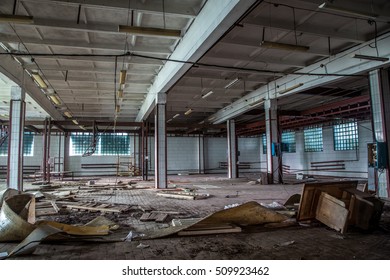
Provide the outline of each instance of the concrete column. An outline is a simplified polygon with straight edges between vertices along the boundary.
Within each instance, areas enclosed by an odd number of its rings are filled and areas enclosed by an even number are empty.
[[[204,141],[204,137],[203,135],[199,135],[198,138],[198,170],[199,174],[204,174]]]
[[[23,143],[24,133],[25,111],[25,92],[20,87],[16,86],[12,86],[11,89],[10,120],[9,132],[8,139],[9,143],[8,148],[8,159],[7,182],[7,187],[21,191],[23,191]]]
[[[378,181],[377,192],[380,197],[389,197],[390,192],[389,167],[390,150],[388,145],[390,138],[390,100],[389,71],[387,70],[379,69],[370,72],[370,82],[371,104],[371,108],[373,119],[375,141],[384,143],[386,145],[377,145],[377,159],[384,159],[384,166],[378,166],[377,170],[378,174]],[[387,147],[387,149],[378,150],[378,146],[383,147]]]
[[[232,179],[233,178],[238,178],[239,174],[238,173],[238,166],[237,145],[237,141],[235,125],[235,121],[233,120],[228,120],[227,123],[227,128],[228,150],[228,178]]]
[[[155,115],[155,188],[167,188],[167,148],[166,125],[166,93],[158,93],[156,100]]]
[[[275,98],[271,100],[266,100],[264,105],[265,109],[266,134],[267,144],[267,166],[268,184],[277,183],[282,183],[282,165],[281,158],[280,137],[278,123],[277,102]]]

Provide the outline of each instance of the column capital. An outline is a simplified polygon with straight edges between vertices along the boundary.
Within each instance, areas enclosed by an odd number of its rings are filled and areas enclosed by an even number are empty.
[[[157,92],[156,99],[156,105],[159,104],[166,104],[167,100],[167,94],[164,92],[159,92],[158,94]]]

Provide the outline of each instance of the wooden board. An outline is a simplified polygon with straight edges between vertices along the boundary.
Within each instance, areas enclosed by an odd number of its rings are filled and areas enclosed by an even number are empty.
[[[320,195],[318,202],[318,206],[316,212],[316,219],[333,229],[342,233],[346,233],[345,232],[347,228],[347,224],[349,212],[345,207],[345,203],[342,201],[324,192],[323,191]]]
[[[241,232],[241,228],[237,226],[228,226],[230,227],[216,228],[213,227],[200,229],[199,228],[195,230],[188,229],[178,232],[178,235],[181,236],[200,235],[214,234],[229,233],[234,233]]]
[[[87,210],[92,211],[109,212],[114,212],[118,213],[122,211],[121,210],[112,208],[105,208],[89,206],[73,205],[65,205],[66,208],[73,209]]]
[[[298,211],[297,217],[297,221],[299,221],[315,219],[317,207],[319,199],[322,191],[336,198],[342,198],[345,189],[357,188],[358,181],[341,181],[339,182],[332,182],[310,183],[305,183],[303,189]]]

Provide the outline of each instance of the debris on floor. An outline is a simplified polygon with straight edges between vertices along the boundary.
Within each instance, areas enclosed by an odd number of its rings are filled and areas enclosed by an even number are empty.
[[[169,198],[180,199],[191,200],[207,199],[210,195],[206,193],[202,194],[201,193],[197,193],[196,190],[186,189],[178,189],[176,190],[165,190],[157,192],[157,196]]]
[[[357,181],[341,181],[339,182],[308,183],[304,184],[301,200],[297,217],[298,222],[316,219],[331,228],[344,234],[347,230],[349,226],[354,226],[366,230],[376,227],[379,223],[380,218],[383,208],[384,202],[370,194],[357,190]]]

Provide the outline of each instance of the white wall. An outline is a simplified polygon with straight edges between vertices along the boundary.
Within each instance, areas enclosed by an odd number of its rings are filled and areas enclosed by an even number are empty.
[[[367,178],[367,143],[372,143],[373,141],[370,121],[358,123],[359,146],[359,150],[345,151],[334,151],[333,128],[331,127],[323,128],[323,136],[324,150],[321,152],[304,152],[304,140],[303,131],[296,132],[296,153],[283,153],[283,164],[289,166],[294,171],[312,175],[340,176],[351,177],[358,177]],[[315,171],[311,170],[311,162],[331,161],[335,161],[338,160],[345,160],[345,170],[335,171]]]

